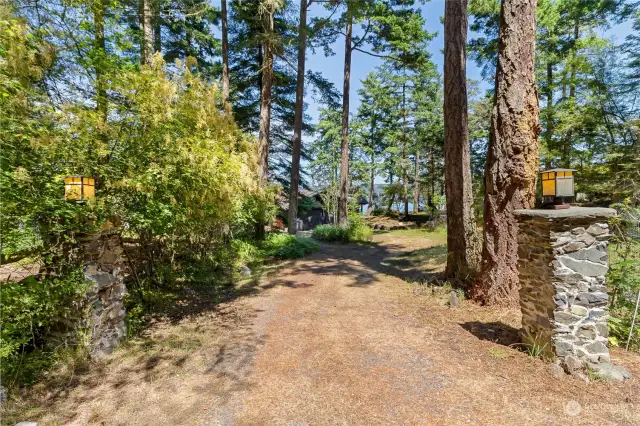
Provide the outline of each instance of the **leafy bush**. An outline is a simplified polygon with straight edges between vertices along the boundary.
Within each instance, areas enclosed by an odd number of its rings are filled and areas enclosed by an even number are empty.
[[[83,313],[86,308],[83,303],[86,286],[82,270],[76,269],[60,277],[52,277],[38,280],[34,277],[29,277],[19,282],[7,282],[0,286],[2,305],[2,327],[0,331],[0,369],[4,386],[10,387],[14,384],[33,384],[45,369],[51,365],[56,351],[62,348],[71,348],[82,350],[86,347],[80,336],[66,336],[60,333],[68,330],[66,324],[83,321]],[[47,338],[57,331],[59,336],[55,342]]]
[[[252,137],[239,130],[232,116],[220,110],[218,88],[190,71],[194,68],[178,62],[169,66],[157,54],[151,66],[129,67],[107,58],[102,62],[107,94],[105,114],[97,110],[90,99],[52,99],[43,89],[42,80],[54,70],[58,50],[14,14],[7,4],[0,3],[0,102],[0,172],[2,257],[14,261],[42,262],[46,266],[39,275],[19,283],[2,283],[2,340],[0,354],[3,382],[29,383],[56,357],[52,348],[57,321],[62,319],[72,324],[80,322],[83,307],[74,302],[85,291],[78,256],[67,256],[77,248],[76,237],[115,217],[122,225],[123,233],[135,253],[136,284],[148,302],[156,290],[179,280],[212,281],[213,274],[227,274],[236,261],[232,238],[252,234],[258,219],[266,221],[273,211],[273,189],[258,185],[256,144]],[[64,178],[69,175],[95,176],[97,202],[75,203],[64,201]],[[134,320],[144,315],[133,300],[128,304]],[[82,336],[69,336],[69,345]]]
[[[349,240],[355,242],[363,242],[370,241],[373,236],[373,230],[365,223],[363,218],[359,215],[355,215],[349,218],[348,228],[349,236]]]
[[[298,237],[285,233],[274,233],[267,236],[261,247],[265,257],[269,257],[281,259],[296,259],[301,258],[308,254],[315,252],[319,249],[319,244],[311,239]]]
[[[260,249],[259,245],[252,241],[235,239],[232,243],[232,247],[235,253],[236,257],[236,264],[243,265],[250,264],[262,261],[264,258],[264,252]]]
[[[370,241],[373,235],[373,231],[364,221],[360,216],[351,218],[346,226],[338,225],[320,225],[313,230],[312,237],[319,240],[326,241],[341,242],[345,243],[350,242],[363,242]]]

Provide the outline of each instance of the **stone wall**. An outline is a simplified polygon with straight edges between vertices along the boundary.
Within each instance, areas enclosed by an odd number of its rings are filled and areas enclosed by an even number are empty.
[[[525,343],[538,345],[546,358],[556,358],[568,373],[574,374],[583,371],[585,367],[611,363],[607,345],[608,339],[607,311],[608,295],[606,291],[605,277],[608,269],[607,242],[610,236],[607,220],[615,215],[615,210],[607,209],[573,207],[567,210],[521,210],[516,212],[519,222],[519,270],[522,317],[522,336]]]
[[[81,240],[81,251],[83,258],[83,267],[85,278],[89,284],[89,289],[87,293],[87,301],[90,306],[90,316],[89,325],[91,337],[91,353],[95,358],[111,353],[120,340],[126,336],[124,298],[126,287],[124,282],[125,272],[125,262],[118,230],[111,222],[106,222],[97,233],[87,236]]]

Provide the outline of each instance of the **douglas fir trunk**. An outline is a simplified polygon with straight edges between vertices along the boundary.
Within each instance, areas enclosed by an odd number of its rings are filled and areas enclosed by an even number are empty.
[[[338,224],[346,224],[348,219],[348,204],[349,182],[349,145],[348,147],[349,105],[350,77],[352,46],[352,16],[349,7],[347,3],[347,17],[345,43],[344,77],[343,92],[343,99],[341,131],[341,164],[340,187],[340,192],[338,210]]]
[[[296,102],[294,124],[294,133],[292,143],[292,163],[289,204],[288,221],[288,230],[290,234],[296,234],[296,223],[298,208],[299,172],[301,149],[301,138],[303,115],[305,62],[306,42],[307,0],[300,0],[299,42],[297,75]]]
[[[229,97],[230,93],[229,84],[229,70],[228,47],[228,33],[226,0],[221,0],[221,7],[222,37],[222,103],[224,108],[229,112]]]
[[[444,105],[445,167],[445,184],[447,211],[447,240],[448,252],[446,273],[448,277],[455,278],[464,281],[475,275],[480,249],[473,210],[473,201],[470,164],[470,148],[468,135],[466,72],[467,5],[467,0],[447,0],[445,8],[445,22]]]
[[[484,236],[481,270],[472,292],[474,299],[485,304],[514,304],[518,303],[517,244],[518,225],[513,213],[517,209],[531,208],[535,201],[535,188],[539,162],[538,136],[539,132],[539,109],[535,77],[536,0],[503,0],[502,5],[499,38],[499,51],[495,87],[495,101],[492,113],[490,136],[485,173]]]
[[[259,181],[261,186],[266,187],[268,182],[268,175],[269,171],[268,164],[271,108],[271,98],[273,78],[273,66],[274,62],[273,51],[274,14],[276,10],[265,8],[262,17],[262,22],[265,39],[263,43],[263,58],[261,76],[261,97],[259,129],[258,152],[259,167],[258,172]],[[259,217],[256,226],[256,237],[259,241],[264,238],[265,218]]]
[[[140,0],[139,5],[139,23],[141,34],[140,55],[141,53],[141,64],[150,65],[152,60],[153,52],[153,34],[152,15],[151,0]]]

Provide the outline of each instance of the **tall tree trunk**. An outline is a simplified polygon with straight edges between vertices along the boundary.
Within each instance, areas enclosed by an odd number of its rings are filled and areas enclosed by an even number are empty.
[[[577,71],[576,62],[578,41],[580,36],[579,27],[579,21],[576,19],[573,30],[573,52],[571,56],[572,60],[570,71],[569,84],[569,105],[572,109],[574,107],[576,91],[576,81]],[[571,167],[571,152],[573,145],[573,133],[572,129],[569,129],[565,137],[562,149],[561,158],[562,167],[568,168]]]
[[[340,188],[340,196],[338,210],[338,224],[343,225],[347,223],[348,217],[349,174],[349,147],[348,143],[349,127],[349,102],[350,80],[350,75],[352,48],[352,16],[349,3],[347,3],[347,20],[346,25],[345,48],[344,73],[343,95],[341,139],[341,165]]]
[[[262,24],[265,37],[265,41],[263,44],[263,60],[261,70],[262,81],[259,130],[258,151],[259,168],[258,171],[259,182],[261,186],[266,187],[268,182],[268,174],[269,172],[268,163],[271,109],[271,100],[273,77],[273,55],[272,40],[274,29],[274,22],[273,15],[275,11],[271,9],[263,11],[262,16]],[[263,239],[265,222],[264,218],[259,218],[255,235],[259,239]]]
[[[268,179],[268,162],[271,108],[271,96],[273,77],[273,54],[270,42],[266,41],[263,45],[262,81],[259,130],[259,178],[262,186],[266,186]],[[268,38],[273,31],[273,23],[272,16],[264,12],[263,22],[264,28]]]
[[[139,0],[139,22],[141,37],[140,50],[141,64],[146,65],[151,65],[153,54],[153,37],[152,14],[151,0]]]
[[[93,0],[92,5],[92,10],[94,22],[94,48],[96,53],[95,68],[95,72],[96,78],[95,82],[96,100],[96,110],[101,118],[103,124],[106,124],[107,118],[107,99],[106,80],[104,67],[106,62],[105,24],[105,7],[104,0]]]
[[[468,134],[468,123],[466,73],[467,5],[467,0],[446,0],[444,34],[445,39],[444,82],[445,187],[447,215],[447,242],[448,252],[446,274],[450,277],[466,282],[475,275],[480,253],[480,246],[477,234],[473,206],[470,145]]]
[[[257,79],[258,91],[261,95],[262,92],[263,86],[263,74],[262,70],[263,60],[263,48],[261,44],[257,47],[256,58],[256,62],[258,69],[258,77]]]
[[[519,301],[517,264],[518,252],[517,241],[518,225],[514,214],[514,210],[531,208],[535,201],[535,185],[538,172],[539,154],[538,134],[539,130],[539,108],[536,90],[535,69],[536,0],[503,0],[501,8],[498,63],[496,77],[495,102],[493,107],[485,173],[484,236],[481,271],[472,290],[472,298],[484,304],[515,304]]]
[[[190,63],[188,61],[189,57],[193,56],[192,53],[192,33],[190,25],[186,25],[185,36],[185,56],[184,60],[185,64],[186,64]]]
[[[436,177],[435,172],[435,156],[433,151],[433,147],[431,147],[429,153],[429,165],[430,171],[429,169],[430,179],[430,189],[428,197],[427,204],[432,211],[431,212],[432,214],[435,209],[435,205],[433,200],[435,193],[435,181]]]
[[[407,143],[406,116],[406,80],[402,87],[402,157],[402,174],[404,197],[404,217],[408,218],[409,213],[409,209],[408,188],[407,157],[406,153]]]
[[[375,185],[375,151],[376,150],[372,149],[370,159],[370,170],[369,185],[369,189],[368,206],[366,214],[370,216],[373,212],[374,207]],[[373,129],[373,124],[372,127]]]
[[[162,52],[162,46],[161,23],[161,14],[160,16],[161,0],[155,0],[153,8],[153,24],[154,48],[154,52]]]
[[[546,126],[545,139],[548,152],[553,148],[554,121],[553,89],[554,80],[553,82],[553,64],[550,60],[546,66],[546,77],[547,81],[546,94],[547,101],[546,116]],[[551,158],[547,157],[545,164],[546,168],[551,168]]]
[[[221,0],[222,42],[222,100],[223,106],[227,112],[230,112],[229,99],[230,94],[229,79],[228,36],[227,13],[227,0]]]
[[[294,124],[294,133],[292,143],[292,163],[290,189],[288,220],[288,230],[290,234],[296,234],[296,223],[298,208],[299,171],[301,150],[301,137],[303,120],[304,104],[304,88],[305,68],[306,46],[307,3],[307,0],[300,0],[299,42],[296,96],[296,100]]]
[[[418,214],[419,210],[420,190],[419,182],[420,168],[419,170],[420,159],[419,150],[416,150],[415,156],[414,173],[413,201],[413,212]]]

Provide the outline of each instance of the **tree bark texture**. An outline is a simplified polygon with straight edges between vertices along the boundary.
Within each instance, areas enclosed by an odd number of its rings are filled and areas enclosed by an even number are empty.
[[[409,209],[408,205],[409,203],[408,192],[408,175],[407,171],[408,167],[406,150],[407,148],[406,109],[406,82],[403,82],[402,91],[402,160],[402,175],[404,198],[404,217],[408,218],[409,213]]]
[[[161,2],[157,0],[154,3],[153,12],[154,16],[153,20],[154,30],[153,28],[154,42],[154,52],[162,52],[162,45],[161,22],[161,16],[160,14]]]
[[[262,13],[261,19],[265,38],[262,47],[261,83],[261,96],[259,128],[258,149],[258,158],[259,164],[258,174],[259,182],[262,187],[267,187],[269,175],[268,159],[270,140],[271,96],[272,92],[274,59],[273,52],[272,40],[274,29],[274,16],[275,11],[266,9]],[[264,239],[266,221],[264,216],[258,218],[256,225],[256,239],[260,240]]]
[[[444,86],[445,184],[447,219],[447,238],[448,250],[446,276],[466,282],[475,275],[475,271],[479,261],[480,248],[473,209],[473,204],[470,145],[468,135],[468,115],[466,73],[467,5],[467,0],[446,0],[445,7],[444,35],[445,41]]]
[[[420,157],[418,149],[415,154],[414,175],[413,198],[413,213],[419,213],[420,189],[419,181],[420,171]]]
[[[574,23],[573,32],[573,52],[571,56],[571,62],[569,82],[569,104],[571,107],[575,103],[576,89],[576,83],[577,69],[576,67],[577,47],[580,35],[579,26],[579,22],[577,19]],[[567,168],[571,168],[571,153],[573,145],[573,133],[570,127],[564,139],[561,156],[561,166]]]
[[[349,146],[348,142],[349,128],[349,101],[350,81],[352,46],[352,14],[347,3],[347,17],[345,43],[344,78],[343,89],[342,123],[341,124],[341,165],[340,188],[340,193],[338,211],[338,224],[343,225],[347,223],[348,217],[349,174]]]
[[[375,162],[375,151],[372,149],[370,160],[370,167],[369,186],[368,205],[366,215],[372,215],[374,208],[375,184],[375,169],[376,171]]]
[[[230,109],[229,104],[230,89],[229,86],[229,61],[228,54],[229,50],[228,45],[228,35],[227,12],[227,0],[221,0],[221,20],[222,32],[221,36],[222,40],[222,102],[223,106],[228,113]]]
[[[553,87],[554,82],[553,71],[553,64],[550,60],[546,66],[546,77],[547,81],[546,96],[547,100],[546,121],[547,119],[545,137],[547,149],[550,149],[553,145],[554,121]],[[550,160],[548,157],[546,167],[551,168]]]
[[[139,0],[139,22],[141,37],[140,50],[141,60],[141,64],[146,65],[150,65],[153,57],[153,32],[151,0]]]
[[[513,210],[532,208],[535,201],[535,187],[539,164],[539,108],[535,77],[535,54],[536,0],[504,0],[502,4],[499,37],[499,49],[495,88],[495,102],[493,107],[485,173],[484,234],[481,270],[472,290],[472,298],[484,304],[514,305],[518,303],[517,244],[518,225]]]
[[[306,46],[307,6],[307,0],[300,0],[299,41],[297,78],[295,116],[294,121],[294,131],[292,143],[292,157],[288,220],[288,230],[290,234],[296,234],[296,222],[298,210],[299,174],[301,150],[301,142],[304,106],[304,90],[305,68]]]
[[[263,24],[263,29],[266,34],[265,41],[263,45],[263,60],[261,69],[262,77],[261,99],[259,129],[259,178],[261,186],[266,186],[268,179],[268,161],[269,147],[270,127],[271,105],[271,97],[273,78],[273,53],[270,39],[274,28],[273,15],[264,11],[262,18]]]

